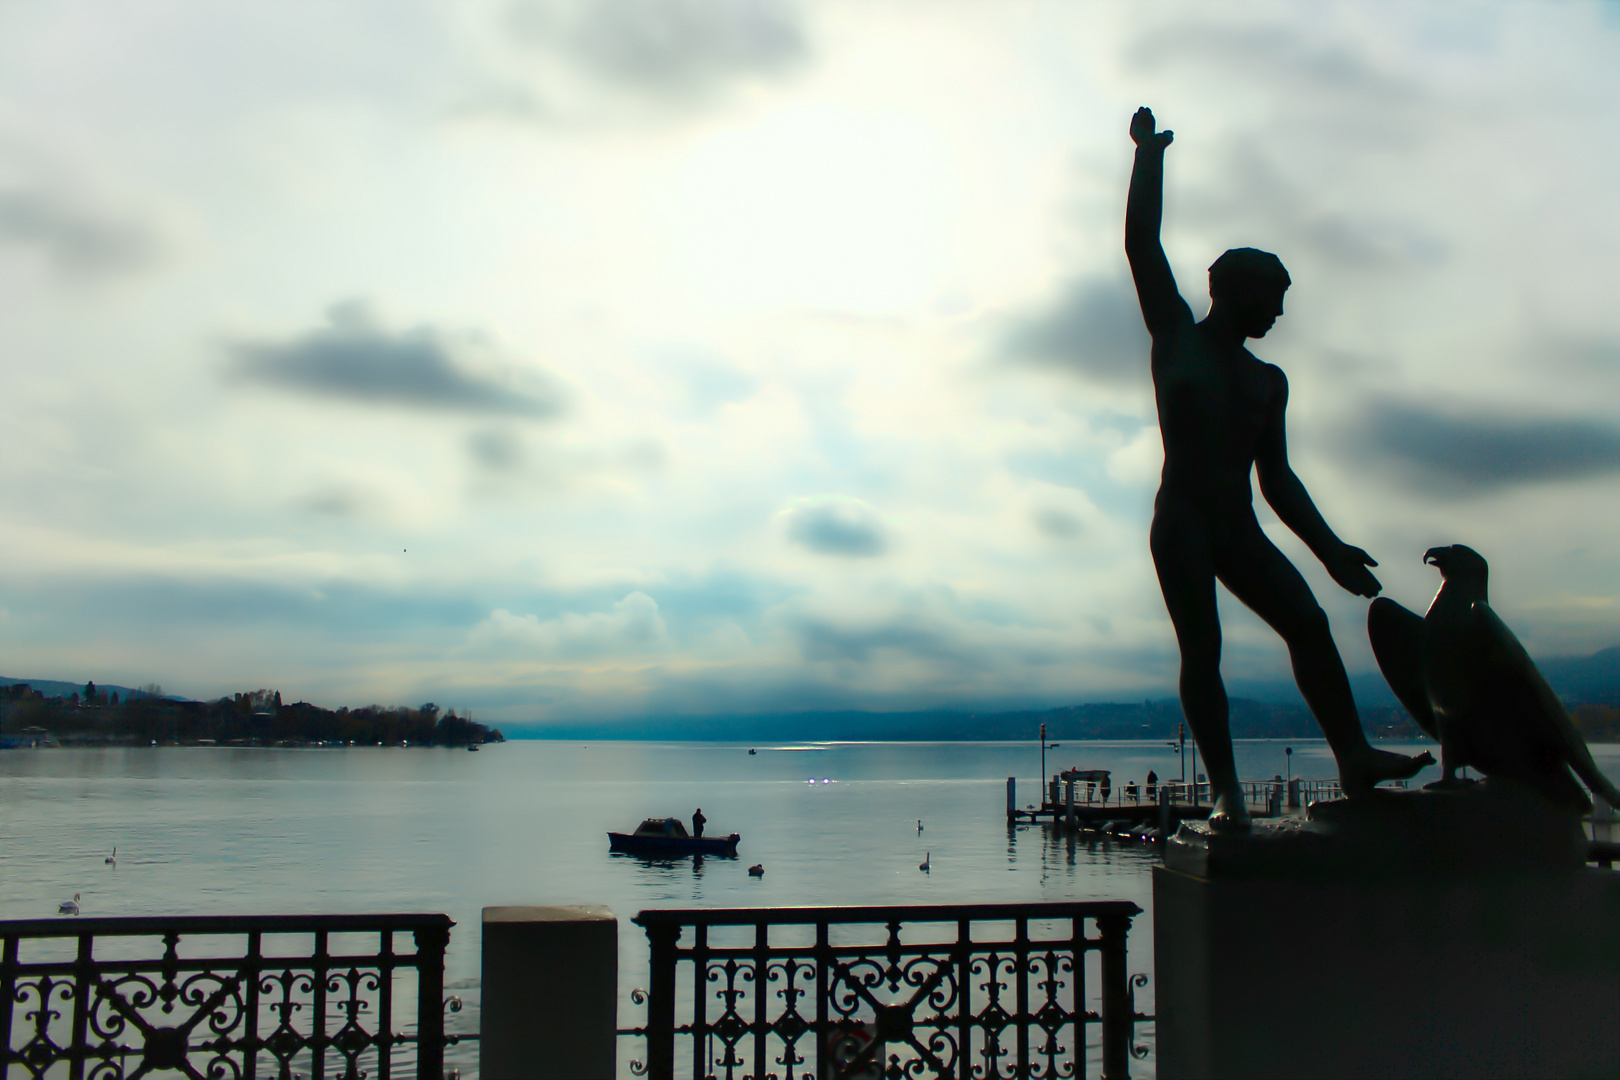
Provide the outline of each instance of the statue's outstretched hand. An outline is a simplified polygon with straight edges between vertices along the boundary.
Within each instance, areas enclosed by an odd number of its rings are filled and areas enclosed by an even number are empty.
[[[1376,597],[1381,591],[1381,584],[1367,567],[1379,565],[1365,550],[1346,544],[1341,544],[1337,552],[1323,559],[1324,566],[1337,583],[1351,593],[1368,598]]]
[[[1134,142],[1139,146],[1155,146],[1161,150],[1169,145],[1173,140],[1174,136],[1172,131],[1157,132],[1155,119],[1150,109],[1144,106],[1139,108],[1133,116],[1130,125],[1130,134]]]

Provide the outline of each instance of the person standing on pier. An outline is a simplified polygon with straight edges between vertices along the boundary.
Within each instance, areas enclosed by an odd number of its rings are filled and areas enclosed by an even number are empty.
[[[1433,759],[1427,753],[1414,758],[1373,749],[1366,739],[1328,621],[1301,574],[1263,533],[1254,514],[1250,472],[1256,470],[1262,493],[1282,521],[1302,539],[1341,588],[1370,599],[1382,588],[1368,568],[1377,564],[1369,554],[1334,535],[1288,463],[1284,421],[1289,387],[1283,371],[1252,356],[1243,343],[1265,335],[1281,315],[1290,278],[1277,256],[1251,248],[1228,249],[1209,269],[1211,308],[1200,323],[1180,295],[1160,240],[1164,157],[1174,133],[1157,130],[1153,113],[1144,106],[1131,118],[1130,135],[1137,146],[1126,208],[1125,247],[1152,347],[1150,363],[1165,459],[1150,532],[1150,549],[1181,653],[1180,695],[1184,713],[1207,763],[1213,799],[1210,827],[1240,832],[1250,827],[1229,732],[1228,702],[1220,674],[1221,635],[1214,587],[1217,580],[1285,639],[1299,689],[1335,753],[1346,794],[1364,793],[1382,780],[1411,777]]]
[[[1156,801],[1157,797],[1157,787],[1158,779],[1154,770],[1149,770],[1145,778],[1147,799],[1151,802]]]
[[[701,807],[697,809],[692,817],[693,835],[696,838],[702,838],[706,819],[702,812]]]

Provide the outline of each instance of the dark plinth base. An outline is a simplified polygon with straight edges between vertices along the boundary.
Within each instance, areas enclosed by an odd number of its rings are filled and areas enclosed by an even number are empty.
[[[1314,823],[1232,839],[1185,826],[1154,876],[1158,1073],[1160,1077],[1555,1077],[1620,1076],[1620,874],[1571,865],[1566,819],[1522,819],[1506,814],[1515,804],[1483,793],[1454,845],[1444,843],[1459,807],[1451,793],[1410,793],[1359,806],[1332,804],[1313,809]],[[1368,836],[1392,828],[1417,830],[1382,859]],[[1504,832],[1506,855],[1497,859],[1476,833],[1483,828]]]

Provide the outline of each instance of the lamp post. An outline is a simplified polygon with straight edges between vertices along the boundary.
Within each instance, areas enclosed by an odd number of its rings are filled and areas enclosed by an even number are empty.
[[[1180,778],[1181,783],[1184,787],[1186,780],[1186,763],[1185,752],[1186,730],[1185,722],[1181,722],[1178,726],[1178,755],[1181,773]]]
[[[1198,750],[1195,736],[1194,740],[1192,754],[1192,768],[1193,778],[1192,785],[1193,803],[1195,806],[1199,804],[1199,796],[1198,775],[1196,767],[1197,763],[1197,752]]]
[[[1045,762],[1045,754],[1047,746],[1047,732],[1046,723],[1041,723],[1039,732],[1041,747],[1041,790],[1045,793],[1047,786],[1047,776]]]

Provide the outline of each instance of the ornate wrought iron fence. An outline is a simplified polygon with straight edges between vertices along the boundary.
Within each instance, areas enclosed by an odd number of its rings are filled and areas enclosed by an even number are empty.
[[[416,1077],[441,1080],[444,1054],[443,972],[452,921],[444,914],[399,915],[95,918],[0,921],[0,1077],[39,1080],[66,1075],[71,1080],[132,1080],[155,1070],[173,1070],[194,1078],[389,1078],[414,1047]],[[329,950],[336,934],[340,948],[354,935],[377,935],[367,952]],[[395,993],[395,979],[400,972],[415,973],[415,1001]],[[395,953],[395,934],[412,933],[415,952]],[[415,1034],[400,1030],[415,1019]]]
[[[903,1077],[1072,1077],[1083,1075],[1089,1055],[1107,1080],[1124,1080],[1131,1056],[1145,1057],[1147,1048],[1133,1046],[1134,1024],[1153,1019],[1135,1012],[1134,988],[1145,984],[1146,976],[1127,977],[1127,940],[1131,919],[1142,910],[1132,902],[1114,902],[643,911],[634,919],[649,935],[651,977],[646,1027],[621,1030],[621,1035],[647,1038],[646,1064],[633,1063],[633,1071],[666,1080],[676,1075],[678,1045],[692,1077],[766,1080],[899,1080]],[[1088,970],[1095,971],[1096,1000],[1088,1007]]]

